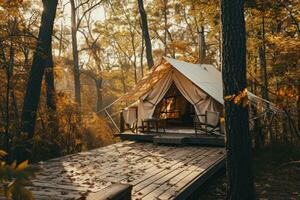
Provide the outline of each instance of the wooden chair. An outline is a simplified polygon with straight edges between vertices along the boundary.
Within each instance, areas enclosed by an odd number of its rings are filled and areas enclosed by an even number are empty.
[[[197,135],[199,131],[200,133],[203,132],[209,134],[214,134],[218,135],[221,134],[221,128],[220,117],[220,113],[218,112],[212,111],[208,111],[208,110],[204,113],[206,114],[195,115],[194,118],[194,122],[195,134]]]
[[[164,119],[154,118],[150,118],[142,120],[142,132],[145,132],[146,128],[148,133],[149,131],[150,133],[150,129],[151,127],[155,128],[155,132],[158,133],[159,133],[159,128],[162,128],[162,131],[165,133],[166,132],[165,127],[166,127],[166,123]]]

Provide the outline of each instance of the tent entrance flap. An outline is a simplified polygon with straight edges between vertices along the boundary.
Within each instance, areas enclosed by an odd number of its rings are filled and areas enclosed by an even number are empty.
[[[165,119],[167,123],[166,122],[167,126],[172,126],[172,127],[176,126],[185,127],[192,127],[193,125],[193,117],[195,114],[195,110],[193,105],[185,99],[183,95],[180,92],[174,83],[172,83],[172,84],[167,92],[160,102],[157,105],[154,111],[153,117],[163,119]]]

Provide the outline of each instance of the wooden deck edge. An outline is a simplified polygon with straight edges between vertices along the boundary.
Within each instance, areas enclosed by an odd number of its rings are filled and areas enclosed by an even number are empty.
[[[138,141],[149,142],[153,142],[153,137],[157,136],[152,134],[146,135],[147,134],[143,135],[132,134],[120,133],[122,134],[117,134],[114,136],[120,137],[122,141],[123,140]]]
[[[225,147],[225,139],[223,138],[184,138],[184,142],[187,144],[203,145],[214,146],[221,147]]]
[[[196,138],[198,137],[190,137],[188,136],[180,138],[180,140],[178,139],[172,143],[172,142],[167,139],[168,138],[154,139],[159,135],[155,134],[145,134],[141,135],[137,134],[131,134],[122,133],[114,135],[121,138],[121,140],[137,141],[144,142],[151,142],[159,144],[180,144],[178,143],[185,145],[193,145],[208,146],[225,147],[225,139],[216,137],[217,138],[202,137]]]
[[[131,193],[133,186],[128,184],[113,184],[105,188],[104,189],[94,193],[90,193],[86,198],[86,200],[126,200],[130,200],[131,198]]]
[[[156,136],[157,137],[153,137],[153,143],[156,144],[176,144],[181,145],[179,144],[184,144],[184,137],[172,138],[167,138]]]
[[[213,175],[218,172],[221,168],[225,166],[226,161],[224,155],[224,157],[218,160],[215,165],[211,166],[204,174],[197,178],[186,186],[187,187],[182,188],[181,192],[173,199],[176,200],[183,200],[187,199],[202,185]]]

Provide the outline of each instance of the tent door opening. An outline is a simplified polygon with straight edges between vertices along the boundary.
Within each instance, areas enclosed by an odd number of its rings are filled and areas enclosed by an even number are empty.
[[[157,105],[154,112],[153,117],[163,119],[167,120],[166,121],[166,126],[169,127],[193,127],[193,117],[195,114],[195,110],[193,105],[187,101],[184,97],[180,92],[174,83],[172,83],[172,84],[164,97]]]

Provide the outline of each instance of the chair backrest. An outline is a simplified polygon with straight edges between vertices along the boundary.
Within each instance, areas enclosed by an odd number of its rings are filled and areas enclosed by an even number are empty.
[[[206,113],[207,120],[207,124],[214,126],[217,126],[219,122],[220,118],[220,113],[215,111],[211,111],[207,110]]]

